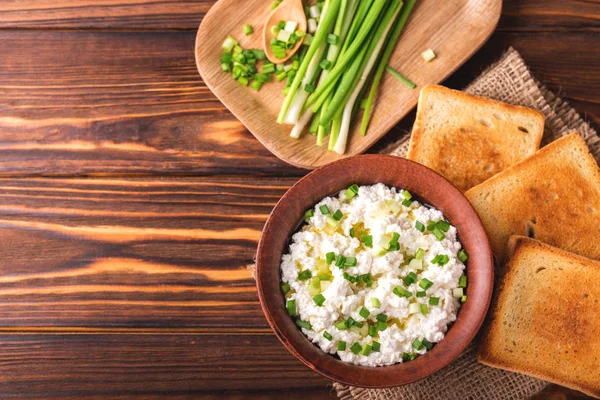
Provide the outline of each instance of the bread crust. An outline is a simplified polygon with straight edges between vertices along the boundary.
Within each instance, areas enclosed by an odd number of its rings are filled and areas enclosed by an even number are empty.
[[[407,158],[425,165],[439,172],[463,191],[467,190],[517,162],[531,155],[538,149],[543,134],[544,120],[543,114],[533,109],[509,104],[436,85],[426,85],[420,92],[416,118],[411,137]]]
[[[505,258],[507,240],[512,235],[530,236],[549,244],[592,259],[600,259],[600,185],[600,169],[579,133],[572,133],[549,144],[530,157],[518,163],[466,192],[466,196],[476,209],[487,231],[497,262],[501,264]]]
[[[592,396],[600,397],[600,348],[598,339],[600,332],[600,318],[587,318],[584,314],[591,304],[600,306],[600,263],[526,237],[512,235],[508,244],[509,259],[501,270],[490,311],[483,332],[478,352],[478,361],[483,364],[536,377],[581,391]],[[584,289],[570,285],[574,278],[588,283]],[[556,322],[564,328],[559,333]]]

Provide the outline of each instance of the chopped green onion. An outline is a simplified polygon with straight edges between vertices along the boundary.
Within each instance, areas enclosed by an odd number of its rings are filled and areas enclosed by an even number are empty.
[[[359,328],[362,328],[364,324],[360,322],[354,320],[352,326]]]
[[[416,221],[415,224],[415,228],[422,233],[425,231],[425,227],[420,221]]]
[[[371,346],[367,344],[368,345],[365,345],[360,353],[361,355],[368,356],[370,354],[371,350]]]
[[[376,298],[373,297],[371,300],[371,303],[374,308],[380,308],[381,306],[380,300]]]
[[[430,288],[433,284],[434,283],[426,278],[424,278],[419,282],[419,285],[422,289],[426,290]]]
[[[243,52],[243,50],[241,46],[237,45],[236,44],[233,48],[233,52],[236,54],[242,54]]]
[[[422,259],[424,255],[424,250],[421,248],[419,248],[415,254],[415,258],[421,260],[422,260]]]
[[[340,268],[343,268],[345,262],[345,258],[344,256],[340,254],[337,259],[335,265]]]
[[[373,244],[373,239],[372,235],[363,235],[362,237],[362,241],[365,246],[371,248],[372,248]]]
[[[263,50],[257,49],[252,49],[253,54],[257,60],[265,60],[266,56],[265,52]]]
[[[448,232],[450,228],[450,224],[447,222],[443,220],[439,220],[441,221],[437,221],[436,226],[438,229],[444,232]]]
[[[314,216],[314,210],[312,209],[310,209],[305,212],[304,217],[305,222],[308,222],[310,218]]]
[[[299,319],[296,320],[296,325],[301,328],[303,328],[307,330],[311,330],[312,328],[311,324],[309,322],[303,321]]]
[[[369,336],[375,337],[377,334],[377,327],[374,325],[369,325]]]
[[[464,294],[461,298],[461,302],[463,303],[466,302],[467,298],[466,294],[465,296]]]
[[[339,321],[335,323],[335,327],[339,330],[345,330],[349,327],[346,326],[346,321]]]
[[[439,230],[436,225],[432,232],[437,239],[441,241],[442,240],[445,238],[445,234],[440,230]]]
[[[263,84],[263,83],[258,80],[254,80],[250,85],[254,90],[259,91],[261,88]]]
[[[243,77],[239,77],[238,79],[238,83],[244,86],[247,86],[249,82],[249,80],[247,78]]]
[[[362,307],[359,312],[359,315],[366,319],[369,317],[370,313],[365,307]]]
[[[312,327],[310,324],[310,322],[302,321],[301,319],[297,319],[296,321],[296,325],[309,331],[313,328]]]
[[[422,350],[424,348],[424,344],[423,346],[422,341],[417,338],[412,342],[413,349],[414,348],[418,351]]]
[[[221,67],[223,72],[230,72],[230,65],[227,63],[221,63]]]
[[[356,266],[357,264],[357,259],[354,257],[347,257],[344,262],[344,266]]]
[[[410,200],[404,200],[402,203],[402,205],[406,207],[410,207],[411,206],[413,202]]]
[[[416,359],[417,355],[413,353],[405,353],[407,352],[403,353],[402,358],[404,362],[409,361]]]
[[[387,322],[383,321],[378,321],[377,324],[377,330],[380,331],[385,331],[387,328],[388,327]]]
[[[317,306],[322,306],[324,303],[326,299],[325,298],[322,294],[319,294],[315,296],[314,295],[313,300]]]
[[[361,351],[362,350],[362,346],[357,342],[350,347],[350,349],[354,354],[358,355]]]
[[[343,213],[338,209],[332,216],[336,221],[340,221],[342,219],[343,215]]]
[[[461,288],[466,288],[467,286],[467,277],[466,275],[462,275],[459,279],[459,282],[458,287]]]
[[[453,297],[458,298],[462,298],[464,294],[464,292],[463,288],[454,288],[453,291]]]
[[[328,34],[327,39],[327,43],[334,46],[339,44],[339,38],[337,35],[333,34]]]
[[[290,283],[285,282],[281,284],[281,288],[284,294],[285,295],[286,295],[290,292],[291,288],[289,284]]]
[[[409,286],[417,281],[418,277],[417,277],[416,273],[411,271],[407,276],[403,278],[403,281],[406,286]]]
[[[347,199],[351,199],[357,195],[359,190],[359,189],[358,185],[354,184],[347,189],[346,190],[344,194]]]
[[[431,350],[433,348],[433,344],[430,342],[425,338],[423,338],[421,342],[427,349],[427,350]]]
[[[273,10],[279,6],[281,1],[282,0],[276,0],[271,3],[271,10]]]
[[[234,47],[238,44],[237,40],[230,36],[228,36],[225,40],[222,45],[222,49],[227,52],[231,52]]]
[[[255,32],[250,24],[245,24],[243,27],[243,32],[245,35],[249,35]]]
[[[429,62],[436,58],[436,55],[432,49],[426,49],[422,54],[423,59],[427,62]]]
[[[458,259],[463,263],[467,261],[468,260],[468,256],[467,252],[463,249],[462,248],[458,254]]]
[[[355,235],[354,227],[351,227],[349,231],[349,235],[352,239],[353,237],[354,239]]]
[[[421,304],[420,307],[421,312],[423,315],[427,315],[429,311],[428,306],[425,304]]]
[[[429,302],[430,305],[438,305],[439,303],[439,299],[440,301],[439,297],[430,297]]]
[[[333,252],[328,252],[326,255],[326,261],[328,265],[332,263],[334,261],[335,257],[335,253]]]
[[[411,193],[409,191],[405,190],[403,190],[401,194],[402,194],[403,198],[406,200],[410,200],[412,197]]]
[[[337,349],[338,351],[342,351],[346,350],[346,342],[340,340],[337,345]]]
[[[288,300],[286,304],[286,307],[289,315],[294,316],[296,315],[296,300]]]
[[[416,293],[416,297],[426,297],[426,292],[424,291],[419,291]]]
[[[380,322],[386,322],[388,318],[387,314],[381,313],[376,316],[376,320]]]
[[[351,328],[349,327],[354,326],[355,321],[354,320],[352,317],[348,317],[348,318],[345,323],[347,328]]]
[[[418,270],[422,270],[423,268],[423,261],[420,259],[415,258],[411,260],[410,261],[408,267],[412,269]]]
[[[325,205],[321,205],[319,208],[322,214],[325,215],[330,214],[330,211],[327,205],[323,204]]]
[[[272,63],[267,63],[265,62],[262,66],[262,72],[266,74],[275,72],[275,65]]]
[[[409,80],[397,71],[392,68],[391,66],[387,65],[386,70],[393,76],[408,87],[412,89],[416,88],[416,84]]]
[[[326,331],[323,332],[323,337],[330,341],[333,339],[332,335],[330,334]]]
[[[343,276],[345,279],[352,283],[358,283],[358,279],[356,277],[352,276],[347,273],[344,273]]]
[[[398,286],[393,289],[393,293],[399,297],[405,297],[407,298],[412,296],[412,293],[409,291],[399,286]]]
[[[277,74],[276,75],[276,80],[279,82],[286,78],[287,74],[284,70],[283,72],[281,72]]]
[[[306,280],[312,277],[312,274],[310,270],[302,270],[298,275],[298,279],[302,281]]]
[[[372,351],[376,352],[380,352],[381,344],[379,342],[375,341],[373,341],[371,345],[372,347]]]
[[[421,308],[419,303],[410,303],[408,309],[409,315],[416,314],[421,312]]]
[[[438,264],[441,266],[443,266],[448,263],[449,259],[449,256],[447,255],[440,255],[440,259],[438,260]]]

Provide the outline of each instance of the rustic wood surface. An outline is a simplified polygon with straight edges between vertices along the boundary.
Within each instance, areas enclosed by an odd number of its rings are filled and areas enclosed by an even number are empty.
[[[0,2],[0,250],[0,398],[134,399],[193,398],[221,399],[334,398],[330,384],[291,357],[266,326],[247,265],[252,262],[261,227],[277,199],[306,171],[282,163],[261,146],[206,88],[196,71],[193,52],[196,29],[214,0],[10,0]],[[574,105],[596,128],[600,123],[600,3],[595,0],[505,0],[499,27],[487,44],[445,83],[460,89],[511,45],[519,50],[538,78]],[[375,152],[407,132],[415,118],[411,113],[369,152]],[[553,385],[536,399],[579,399],[585,396]]]

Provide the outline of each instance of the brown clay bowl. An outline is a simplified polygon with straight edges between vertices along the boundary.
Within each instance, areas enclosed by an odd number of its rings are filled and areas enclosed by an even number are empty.
[[[419,380],[441,369],[457,357],[473,339],[484,320],[491,298],[493,283],[493,261],[489,242],[478,215],[463,194],[443,177],[424,166],[402,158],[382,155],[361,155],[334,162],[309,173],[285,193],[273,210],[266,223],[258,246],[256,278],[259,298],[265,317],[279,339],[292,354],[313,370],[332,380],[355,386],[375,388],[398,386]],[[467,262],[468,287],[467,291],[468,299],[461,307],[456,321],[450,327],[445,338],[430,351],[413,361],[382,367],[366,367],[345,363],[338,358],[324,352],[305,337],[287,313],[283,294],[280,288],[280,262],[282,254],[287,250],[288,240],[297,228],[306,210],[327,196],[335,194],[355,183],[361,185],[382,183],[392,187],[408,189],[418,200],[438,208],[457,229],[460,241],[470,256]]]

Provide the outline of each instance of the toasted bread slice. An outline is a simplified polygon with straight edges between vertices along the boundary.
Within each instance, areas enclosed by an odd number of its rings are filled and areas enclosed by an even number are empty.
[[[539,148],[544,126],[544,115],[535,110],[508,104],[435,85],[426,85],[420,93],[416,118],[411,137],[407,158],[428,166],[441,174],[461,190],[465,191],[489,178],[499,172],[531,155]]]
[[[528,236],[557,247],[593,259],[600,259],[600,170],[580,134],[572,133],[549,144],[527,159],[513,166],[466,192],[467,197],[473,205],[480,217],[488,234],[496,260],[500,265],[504,260],[507,242],[511,235],[519,235]]]
[[[584,392],[600,398],[600,262],[593,261],[525,237],[513,236],[509,242],[509,260],[501,272],[501,278],[494,294],[494,299],[482,337],[477,360],[487,365],[533,376]]]

